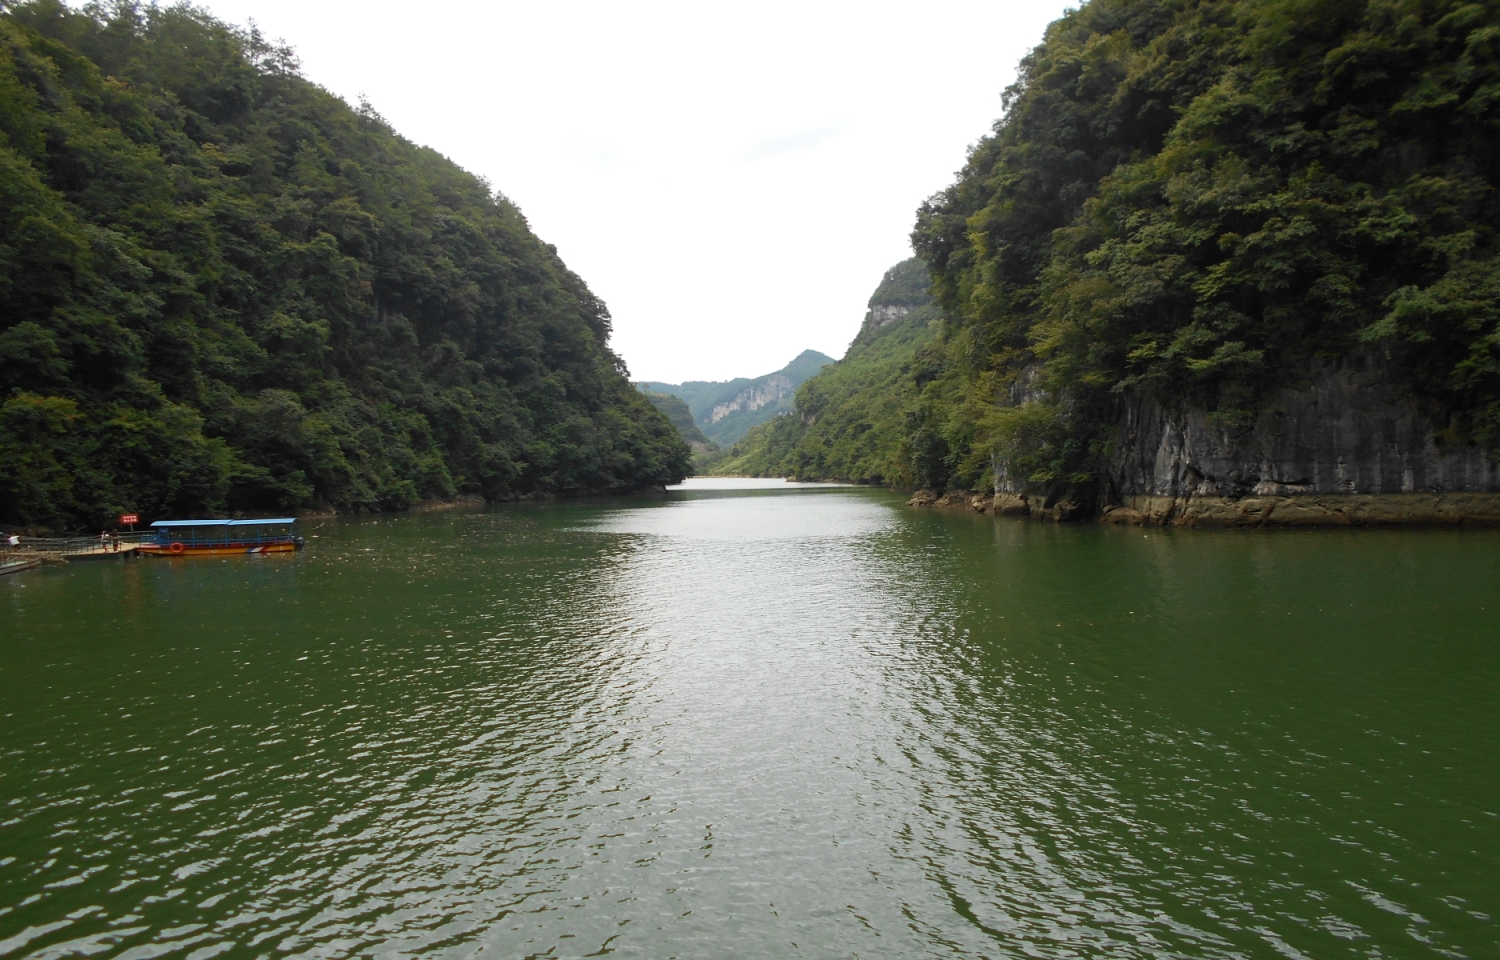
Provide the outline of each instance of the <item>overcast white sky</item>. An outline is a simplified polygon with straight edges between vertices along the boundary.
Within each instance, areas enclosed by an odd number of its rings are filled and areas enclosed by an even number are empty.
[[[533,227],[608,304],[614,318],[614,345],[638,380],[724,379],[769,373],[808,347],[840,357],[863,319],[866,301],[886,268],[910,255],[908,237],[918,203],[951,182],[969,146],[990,129],[1018,61],[1069,3],[933,0],[924,3],[842,2],[669,3],[284,0],[199,0],[220,18],[242,25],[253,18],[268,37],[284,39],[298,51],[305,76],[354,103],[362,93],[403,134],[485,177],[524,211]]]

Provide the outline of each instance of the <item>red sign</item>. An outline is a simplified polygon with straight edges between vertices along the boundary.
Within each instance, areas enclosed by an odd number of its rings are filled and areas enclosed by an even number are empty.
[[[134,525],[139,523],[139,515],[132,513],[127,514],[122,514],[119,519],[119,523],[122,525]]]

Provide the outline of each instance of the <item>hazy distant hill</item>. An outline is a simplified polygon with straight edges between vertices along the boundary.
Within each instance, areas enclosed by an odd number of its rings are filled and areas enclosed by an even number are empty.
[[[684,441],[688,443],[695,453],[702,453],[710,449],[718,450],[705,436],[694,421],[690,408],[681,398],[669,394],[651,391],[645,391],[647,399],[663,413],[678,431]]]
[[[710,468],[719,475],[790,476],[805,480],[836,479],[910,486],[914,472],[912,461],[925,450],[908,435],[920,402],[920,382],[926,368],[933,363],[932,349],[938,338],[941,312],[932,301],[926,265],[915,257],[889,269],[871,298],[865,319],[844,358],[807,381],[796,393],[796,416],[780,417],[751,429]]]
[[[694,420],[706,438],[724,448],[735,443],[752,427],[793,408],[796,389],[825,366],[834,362],[832,358],[814,350],[806,350],[781,369],[753,379],[741,378],[723,382],[691,381],[680,384],[645,382],[637,385],[645,391],[667,394],[683,399],[691,410]]]

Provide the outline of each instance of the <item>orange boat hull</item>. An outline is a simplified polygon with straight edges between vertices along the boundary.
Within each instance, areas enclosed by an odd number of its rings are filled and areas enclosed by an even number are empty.
[[[145,555],[164,557],[189,557],[222,556],[292,552],[299,548],[296,543],[287,542],[266,544],[225,544],[210,546],[196,546],[188,544],[174,543],[166,546],[142,543],[138,548],[138,552]],[[182,547],[175,551],[173,547]]]

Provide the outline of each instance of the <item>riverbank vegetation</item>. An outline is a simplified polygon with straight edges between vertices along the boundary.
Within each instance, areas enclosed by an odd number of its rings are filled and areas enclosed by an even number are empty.
[[[88,6],[77,12],[54,0],[0,7],[0,408],[0,520],[9,525],[91,529],[126,509],[149,517],[304,508],[393,509],[426,499],[614,492],[675,482],[688,471],[689,451],[670,424],[627,379],[624,364],[609,350],[610,314],[507,199],[432,150],[404,141],[367,103],[354,108],[300,76],[293,53],[190,7]]]
[[[1303,383],[1317,367],[1360,356],[1377,363],[1395,385],[1420,397],[1448,443],[1500,444],[1500,5],[1452,0],[1092,0],[1053,23],[1004,97],[1004,115],[972,151],[956,183],[921,206],[913,246],[930,267],[936,304],[945,315],[940,334],[900,378],[906,355],[880,366],[893,384],[880,395],[901,410],[903,439],[879,443],[889,455],[881,477],[937,489],[987,487],[996,466],[1023,488],[1085,502],[1095,499],[1120,401],[1131,396],[1204,410],[1229,431],[1253,422],[1280,387]],[[820,416],[811,407],[840,373],[836,366],[804,386],[803,426],[779,421],[741,446],[759,468],[798,473],[795,454]],[[828,475],[860,476],[844,459]]]

